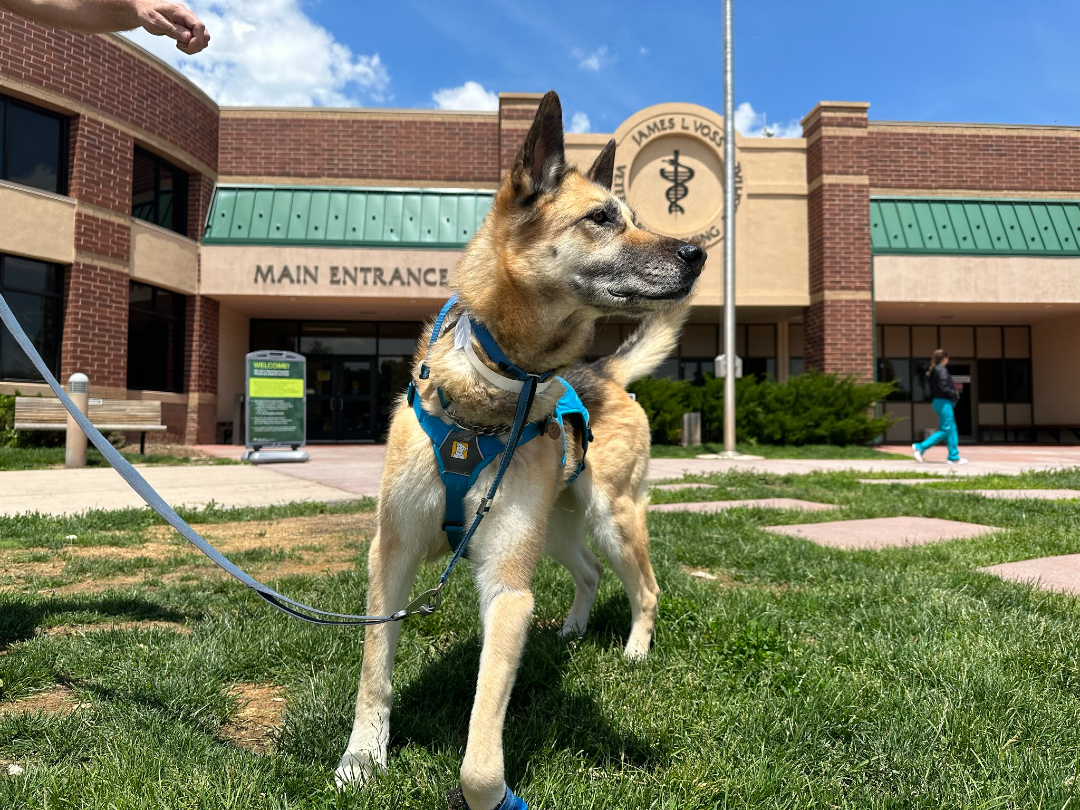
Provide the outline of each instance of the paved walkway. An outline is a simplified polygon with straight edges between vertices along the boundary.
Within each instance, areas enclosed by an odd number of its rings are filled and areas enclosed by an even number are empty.
[[[330,501],[352,499],[357,497],[350,492],[247,465],[225,466],[140,466],[140,472],[170,505],[200,507],[212,501],[221,506],[228,507],[272,505],[298,501]],[[144,506],[143,501],[115,471],[107,468],[89,468],[0,472],[0,514],[7,515],[31,512],[70,514],[93,509],[108,510]]]
[[[212,500],[224,506],[267,505],[296,501],[329,501],[376,495],[386,450],[382,445],[312,445],[307,448],[312,460],[306,463],[253,466],[143,467],[144,474],[170,504],[199,506]],[[946,465],[940,460],[917,465],[913,460],[882,459],[848,460],[773,459],[737,461],[687,459],[654,459],[650,462],[649,481],[658,481],[691,473],[701,474],[736,469],[782,474],[819,471],[910,472],[964,476],[994,473],[1012,475],[1025,470],[1080,466],[1080,447],[1029,446],[996,446],[963,448],[971,463],[957,467]],[[113,509],[139,505],[139,499],[112,470],[98,469],[0,472],[0,515],[37,511],[56,514],[80,512],[89,509]],[[198,448],[218,457],[239,458],[244,449],[226,445],[211,445]]]

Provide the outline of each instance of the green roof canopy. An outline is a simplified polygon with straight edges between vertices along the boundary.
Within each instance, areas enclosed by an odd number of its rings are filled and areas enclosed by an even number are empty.
[[[1064,201],[893,198],[876,199],[870,202],[870,229],[873,254],[1016,255],[1039,256],[1080,256],[1080,202]]]
[[[468,243],[492,206],[493,193],[484,191],[429,189],[378,189],[258,186],[219,186],[215,191],[203,238],[204,244],[459,248]]]

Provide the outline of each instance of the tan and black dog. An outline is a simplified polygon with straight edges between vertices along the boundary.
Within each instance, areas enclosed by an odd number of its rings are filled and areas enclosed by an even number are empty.
[[[643,412],[623,390],[626,383],[649,372],[671,350],[685,317],[688,298],[706,258],[702,248],[637,228],[629,207],[610,192],[616,143],[610,141],[585,176],[565,164],[561,105],[553,91],[545,96],[511,170],[496,195],[492,210],[463,255],[454,282],[461,303],[427,356],[430,378],[420,380],[419,369],[432,329],[422,336],[412,375],[424,411],[451,420],[442,403],[448,401],[456,424],[510,428],[518,396],[493,385],[455,344],[454,323],[464,309],[487,328],[514,365],[531,372],[564,371],[590,410],[594,435],[585,472],[567,487],[581,454],[581,444],[569,441],[566,465],[562,466],[563,439],[542,435],[518,447],[487,517],[468,545],[479,596],[483,644],[466,751],[460,774],[463,796],[470,810],[493,810],[509,797],[504,779],[502,734],[505,714],[532,616],[531,580],[545,549],[573,573],[576,595],[562,632],[583,633],[602,568],[584,541],[585,523],[625,585],[632,605],[633,625],[625,653],[636,658],[648,653],[659,593],[648,557],[643,479],[649,453],[649,433]],[[391,423],[379,499],[377,533],[369,551],[369,615],[390,614],[406,606],[419,562],[448,554],[449,546],[442,529],[446,495],[429,438],[403,398]],[[391,673],[401,627],[392,623],[368,627],[354,725],[336,774],[339,784],[362,782],[386,764],[392,696]],[[591,343],[596,319],[610,314],[645,318],[643,324],[618,352],[597,365],[573,367]],[[539,420],[549,416],[564,389],[557,381],[536,396],[528,419]],[[494,463],[483,471],[466,499],[465,514],[473,514],[496,473]],[[492,371],[497,370],[474,337],[473,350]]]

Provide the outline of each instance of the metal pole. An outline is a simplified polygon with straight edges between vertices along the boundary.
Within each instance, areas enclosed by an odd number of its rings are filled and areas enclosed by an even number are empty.
[[[87,437],[72,416],[67,414],[65,465],[68,468],[84,468],[87,463]],[[88,413],[88,377],[81,373],[74,373],[69,377],[68,388],[69,395],[76,406],[84,415]]]
[[[724,412],[723,425],[724,455],[736,455],[735,390],[736,377],[735,252],[735,153],[732,0],[723,0],[724,92],[724,312],[723,314],[725,374],[724,381]]]

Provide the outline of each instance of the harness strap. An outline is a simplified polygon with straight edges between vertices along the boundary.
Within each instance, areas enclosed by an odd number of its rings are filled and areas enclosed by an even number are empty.
[[[439,604],[438,588],[426,592],[404,609],[387,616],[371,616],[343,614],[320,610],[288,598],[256,580],[230,561],[202,537],[168,505],[140,474],[111,444],[75,405],[48,368],[12,312],[4,297],[0,294],[0,319],[12,334],[17,343],[88,438],[118,473],[152,509],[199,550],[227,573],[252,590],[267,603],[288,615],[316,625],[355,626],[378,624],[401,620],[415,614],[429,615],[435,611]]]
[[[443,527],[452,550],[456,551],[461,543],[465,529],[464,499],[480,474],[498,454],[505,452],[506,446],[497,436],[472,434],[456,429],[424,409],[414,383],[410,383],[407,399],[421,427],[432,442],[440,476],[446,491],[445,517]],[[546,421],[528,423],[523,429],[519,446],[542,434]]]

